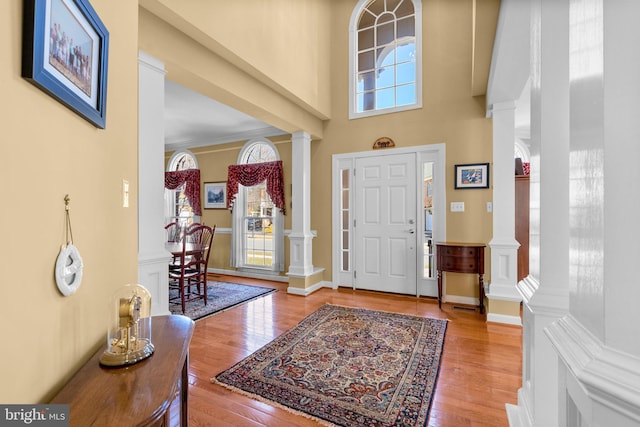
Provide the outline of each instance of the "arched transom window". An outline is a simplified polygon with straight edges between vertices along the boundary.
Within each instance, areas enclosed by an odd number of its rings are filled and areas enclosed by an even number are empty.
[[[421,2],[412,0],[361,0],[355,8],[352,15],[350,38],[351,57],[350,62],[350,117],[355,118],[378,114],[417,108],[421,106],[421,63],[420,59],[421,45]]]

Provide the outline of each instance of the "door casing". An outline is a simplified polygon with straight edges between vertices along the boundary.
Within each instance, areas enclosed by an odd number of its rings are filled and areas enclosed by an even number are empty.
[[[434,204],[433,227],[433,241],[446,241],[446,175],[445,171],[446,161],[446,147],[444,143],[436,144],[361,152],[338,154],[332,156],[332,284],[334,289],[340,286],[355,288],[356,282],[353,277],[354,251],[360,250],[355,245],[353,222],[353,216],[349,220],[348,245],[351,249],[348,255],[349,259],[349,270],[342,269],[344,255],[341,247],[342,235],[343,214],[341,210],[343,195],[341,185],[342,172],[346,169],[353,170],[357,159],[369,157],[384,156],[394,154],[415,153],[416,163],[416,192],[415,196],[418,201],[415,214],[418,239],[418,250],[416,256],[417,267],[422,264],[424,241],[424,233],[419,232],[425,228],[425,219],[422,213],[422,180],[421,165],[425,162],[433,162],[433,190]],[[416,296],[437,296],[437,282],[434,277],[430,279],[422,278],[422,274],[417,272],[417,278]],[[354,188],[350,189],[348,199],[349,206],[354,206],[355,200]],[[353,173],[349,184],[353,186]]]

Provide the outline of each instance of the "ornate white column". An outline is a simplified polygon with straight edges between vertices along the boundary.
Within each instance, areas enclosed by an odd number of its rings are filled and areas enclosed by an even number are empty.
[[[138,282],[150,291],[152,298],[152,315],[170,314],[168,307],[168,262],[170,257],[164,246],[164,128],[162,124],[164,115],[164,64],[158,60],[143,52],[139,52],[139,119],[138,182]]]
[[[559,375],[558,357],[545,333],[545,329],[568,312],[569,302],[569,130],[569,45],[569,0],[531,0],[531,117],[530,238],[529,276],[517,285],[523,297],[523,384],[518,393],[518,406],[507,405],[511,425],[559,427],[559,403],[561,399],[557,383]]]
[[[521,297],[516,288],[517,280],[517,251],[519,244],[515,238],[515,178],[514,153],[515,131],[515,101],[493,103],[492,113],[493,117],[493,236],[489,244],[491,251],[491,281],[487,295],[489,302],[487,320],[496,322],[520,325],[519,306]]]
[[[312,260],[312,243],[313,235],[310,229],[310,150],[311,136],[305,132],[294,132],[292,136],[292,230],[289,236],[290,242],[290,264],[288,274],[298,276],[310,276],[314,271]]]

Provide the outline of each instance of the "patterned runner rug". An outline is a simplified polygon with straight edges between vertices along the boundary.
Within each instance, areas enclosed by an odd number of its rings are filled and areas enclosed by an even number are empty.
[[[214,281],[208,281],[207,294],[207,305],[204,305],[204,299],[199,299],[186,303],[186,311],[184,315],[194,320],[197,320],[228,309],[247,302],[259,297],[265,296],[276,291],[276,289],[257,286]],[[183,314],[180,301],[181,300],[177,299],[169,302],[169,309],[172,314]],[[169,294],[170,300],[179,295],[177,291],[172,289]]]
[[[326,425],[349,426],[426,426],[437,379],[447,325],[447,321],[400,314],[337,306],[327,304],[303,320],[295,327],[229,369],[212,378],[212,382],[311,418]]]

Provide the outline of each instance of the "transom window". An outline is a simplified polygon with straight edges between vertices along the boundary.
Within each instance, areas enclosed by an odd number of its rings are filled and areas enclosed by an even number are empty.
[[[350,76],[350,118],[355,118],[421,107],[421,63],[420,59],[421,45],[421,2],[412,0],[361,0],[355,8],[352,17],[350,36],[351,45]]]

